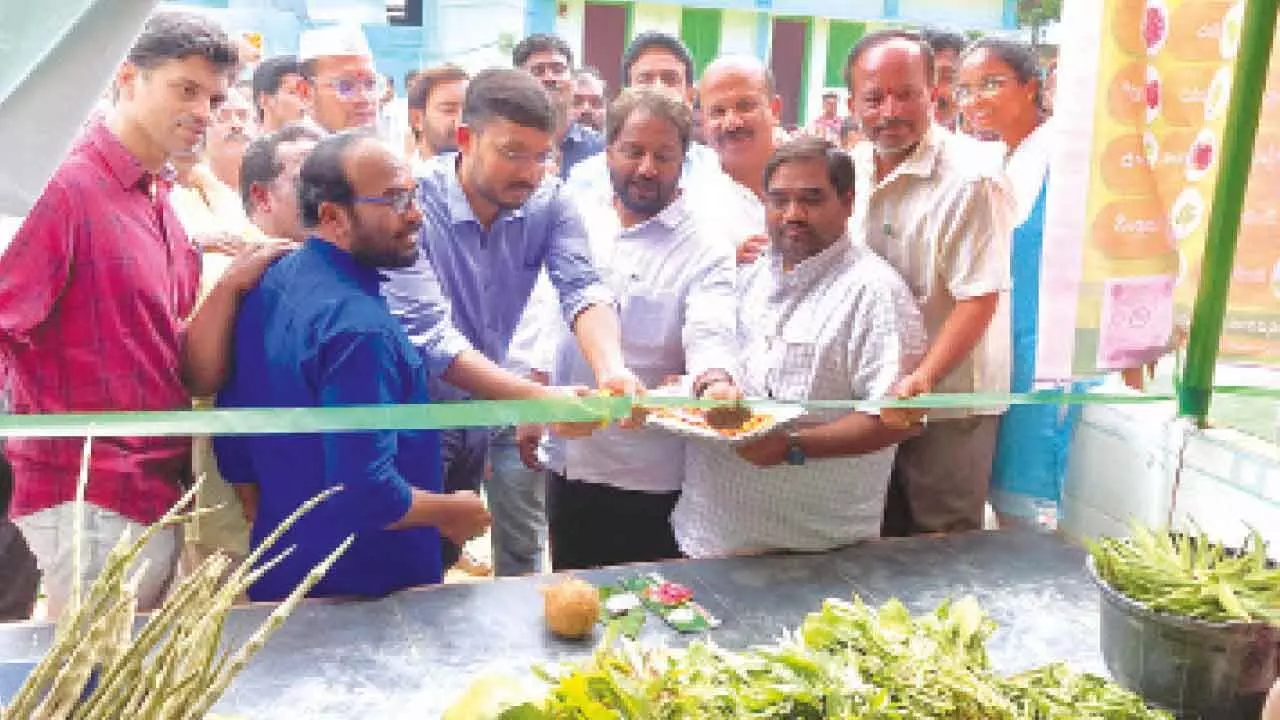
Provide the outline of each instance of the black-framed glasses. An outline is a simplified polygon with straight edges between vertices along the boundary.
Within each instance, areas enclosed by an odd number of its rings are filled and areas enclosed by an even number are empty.
[[[354,199],[354,203],[382,205],[388,207],[397,214],[402,214],[418,204],[415,190],[405,189],[389,190],[382,195],[358,197]]]

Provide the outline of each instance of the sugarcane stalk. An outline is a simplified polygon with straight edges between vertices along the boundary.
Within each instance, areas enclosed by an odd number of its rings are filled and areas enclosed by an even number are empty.
[[[85,496],[87,491],[88,473],[92,444],[92,436],[86,436],[82,452],[81,464],[77,480],[75,500],[73,508],[73,573],[71,595],[68,609],[75,611],[80,606],[82,578],[82,546],[80,540],[83,536]]]
[[[229,685],[231,681],[263,646],[268,638],[282,625],[285,619],[302,599],[324,576],[331,567],[352,544],[356,536],[352,534],[322,561],[312,569],[304,579],[258,628],[214,679],[210,686],[189,708],[185,717],[197,720],[205,715]]]

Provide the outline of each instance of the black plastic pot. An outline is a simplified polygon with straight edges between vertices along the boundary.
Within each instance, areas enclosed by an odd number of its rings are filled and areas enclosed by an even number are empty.
[[[1157,612],[1119,592],[1098,575],[1091,556],[1087,563],[1089,573],[1101,591],[1101,645],[1105,664],[1116,681],[1154,705],[1170,710],[1186,720],[1258,720],[1267,692],[1280,674],[1280,629],[1263,623],[1217,623]]]

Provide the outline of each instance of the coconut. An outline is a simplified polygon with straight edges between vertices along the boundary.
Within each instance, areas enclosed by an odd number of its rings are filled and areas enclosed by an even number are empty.
[[[599,618],[600,612],[600,602],[598,590],[592,584],[576,578],[566,577],[556,584],[543,587],[544,613],[547,627],[554,635],[567,638],[580,639],[590,637]]]

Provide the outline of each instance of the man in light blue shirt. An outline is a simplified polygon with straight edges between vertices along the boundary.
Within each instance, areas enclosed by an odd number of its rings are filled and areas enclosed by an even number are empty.
[[[532,76],[522,70],[493,69],[480,72],[468,85],[459,132],[459,154],[441,156],[429,164],[417,187],[424,220],[420,236],[423,252],[413,267],[390,272],[382,290],[415,346],[421,350],[433,379],[432,398],[532,399],[557,396],[556,391],[500,368],[539,271],[544,267],[558,294],[562,315],[573,330],[600,388],[619,394],[634,394],[644,387],[626,367],[621,350],[619,322],[612,298],[592,264],[586,236],[575,207],[563,194],[558,179],[544,177],[554,141],[555,117],[546,92]],[[489,430],[448,431],[442,438],[447,491],[478,488],[483,473]],[[446,568],[456,558],[457,548],[446,548]]]

